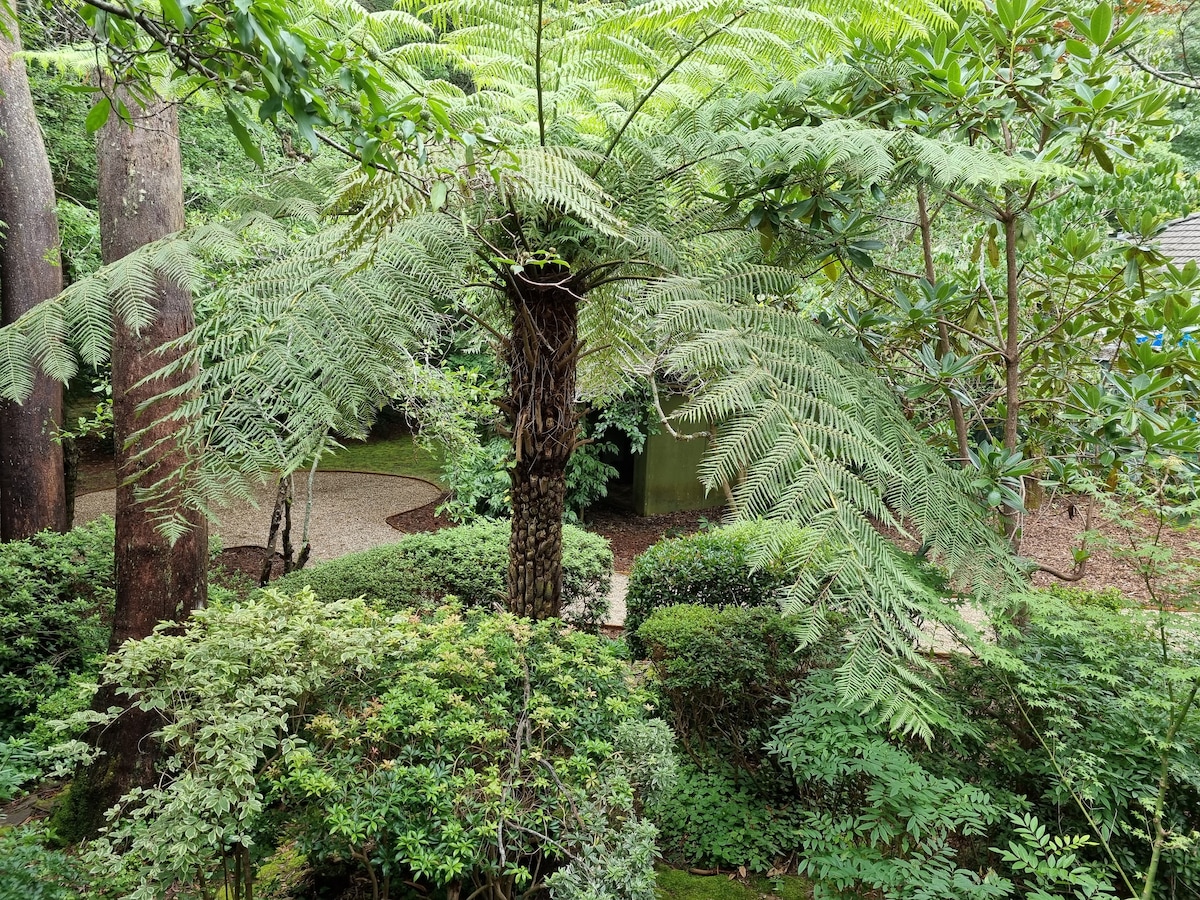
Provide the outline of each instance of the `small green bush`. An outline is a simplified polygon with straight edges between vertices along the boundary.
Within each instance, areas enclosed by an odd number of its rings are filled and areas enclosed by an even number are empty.
[[[63,534],[44,532],[30,539],[0,545],[0,739],[24,733],[27,726],[25,719],[47,698],[68,685],[73,675],[97,670],[99,656],[107,650],[114,598],[114,529],[112,519],[105,518]]]
[[[695,605],[679,605],[657,610],[638,629],[638,638],[647,650],[664,712],[682,745],[690,751],[716,750],[743,761],[757,756],[767,727],[778,714],[776,698],[786,695],[810,656],[799,654],[791,624],[774,609],[730,607],[719,609]]]
[[[626,604],[625,626],[634,655],[640,659],[646,651],[636,633],[644,621],[657,609],[680,604],[691,604],[713,607],[739,606],[744,607],[775,606],[774,594],[785,582],[784,572],[771,567],[753,572],[749,556],[752,542],[769,525],[765,523],[746,523],[698,532],[694,535],[659,541],[635,559],[630,575]]]
[[[663,855],[671,862],[733,870],[743,867],[754,873],[765,873],[779,866],[786,866],[797,845],[797,835],[802,819],[800,808],[776,779],[759,772],[752,772],[716,759],[705,759],[702,767],[694,762],[682,761],[675,789],[650,807],[651,816],[658,828]]]
[[[450,594],[469,606],[491,607],[504,601],[510,523],[503,521],[481,521],[462,526],[410,535],[395,544],[343,557],[291,574],[275,582],[277,589],[287,592],[308,585],[323,599],[332,600],[363,596],[386,603],[393,608],[410,605],[431,606]],[[563,617],[590,627],[601,623],[607,611],[613,556],[606,539],[572,526],[563,526]]]
[[[85,877],[82,868],[74,858],[59,850],[51,849],[46,833],[34,824],[10,828],[0,828],[0,900],[79,900],[84,894]]]

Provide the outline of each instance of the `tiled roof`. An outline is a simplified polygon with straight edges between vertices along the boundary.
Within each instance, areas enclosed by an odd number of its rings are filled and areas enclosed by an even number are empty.
[[[1200,213],[1196,213],[1167,224],[1155,240],[1163,253],[1174,261],[1181,263],[1191,260],[1200,261]]]

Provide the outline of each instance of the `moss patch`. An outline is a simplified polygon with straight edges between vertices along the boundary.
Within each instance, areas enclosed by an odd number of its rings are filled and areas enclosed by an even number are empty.
[[[809,900],[812,896],[808,882],[801,878],[790,876],[777,879],[753,878],[746,880],[732,880],[726,875],[698,876],[684,871],[660,867],[657,876],[657,883],[660,900]]]

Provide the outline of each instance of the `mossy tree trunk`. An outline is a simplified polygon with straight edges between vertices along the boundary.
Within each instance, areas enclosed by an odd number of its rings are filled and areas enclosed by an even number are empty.
[[[182,450],[172,440],[173,427],[157,421],[181,401],[161,400],[140,411],[142,404],[190,377],[188,372],[166,379],[143,381],[171,360],[159,348],[189,332],[195,323],[189,292],[160,278],[154,322],[138,332],[115,320],[112,359],[116,461],[118,480],[116,527],[116,601],[110,650],[148,635],[161,621],[182,621],[205,602],[207,590],[207,526],[200,514],[189,514],[189,530],[172,545],[159,531],[154,512],[135,496],[134,477],[147,484],[170,478],[181,462]],[[116,91],[133,115],[133,126],[113,115],[99,133],[99,197],[103,261],[109,264],[144,245],[181,229],[184,224],[182,178],[177,118],[174,107],[157,99],[142,104],[121,88]],[[154,714],[128,708],[116,721],[93,736],[101,758],[76,778],[65,819],[74,838],[94,834],[103,823],[103,813],[131,788],[155,780],[155,743],[146,737],[162,723]],[[126,704],[110,687],[101,688],[94,705],[98,709]],[[171,503],[179,497],[177,483],[155,503]]]
[[[0,3],[0,223],[0,324],[8,325],[42,301],[59,294],[63,285],[60,258],[60,241],[52,175],[29,87],[16,19]],[[57,439],[62,415],[62,387],[58,382],[38,374],[29,398],[22,404],[5,403],[0,411],[0,541],[21,540],[47,529],[63,532],[69,528],[62,448]]]
[[[537,270],[536,281],[526,275],[514,275],[506,290],[514,318],[508,352],[510,391],[503,406],[511,420],[516,462],[511,471],[513,516],[507,580],[509,610],[516,614],[541,619],[560,616],[562,589],[562,532],[566,487],[566,465],[577,443],[576,370],[580,347],[578,336],[578,296],[569,271],[548,265]]]

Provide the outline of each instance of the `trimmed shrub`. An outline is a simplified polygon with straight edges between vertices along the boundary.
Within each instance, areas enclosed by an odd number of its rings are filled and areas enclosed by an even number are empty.
[[[430,606],[451,594],[469,607],[503,604],[510,526],[507,521],[481,521],[462,526],[407,536],[398,543],[343,557],[285,576],[273,585],[282,591],[293,591],[308,584],[321,599],[333,600],[363,596],[383,602],[394,608],[407,605]],[[613,557],[606,539],[569,525],[563,528],[563,617],[582,625],[593,626],[600,624],[607,612]]]
[[[650,659],[663,710],[683,747],[690,752],[714,751],[744,763],[757,757],[771,723],[779,714],[775,699],[788,694],[807,658],[796,650],[796,640],[789,622],[773,609],[730,607],[721,610],[695,605],[678,605],[655,611],[637,631]]]
[[[24,732],[26,718],[45,699],[68,685],[73,675],[96,671],[99,656],[107,650],[114,599],[114,528],[112,519],[104,518],[62,534],[44,532],[29,539],[0,545],[0,739]]]
[[[639,628],[655,610],[680,604],[691,604],[719,608],[730,606],[746,607],[775,606],[775,593],[786,582],[782,570],[774,568],[752,571],[749,555],[753,540],[769,525],[765,523],[745,523],[698,532],[694,535],[660,541],[638,556],[631,570],[627,595],[625,627],[634,656],[644,658],[645,650],[637,634]]]

